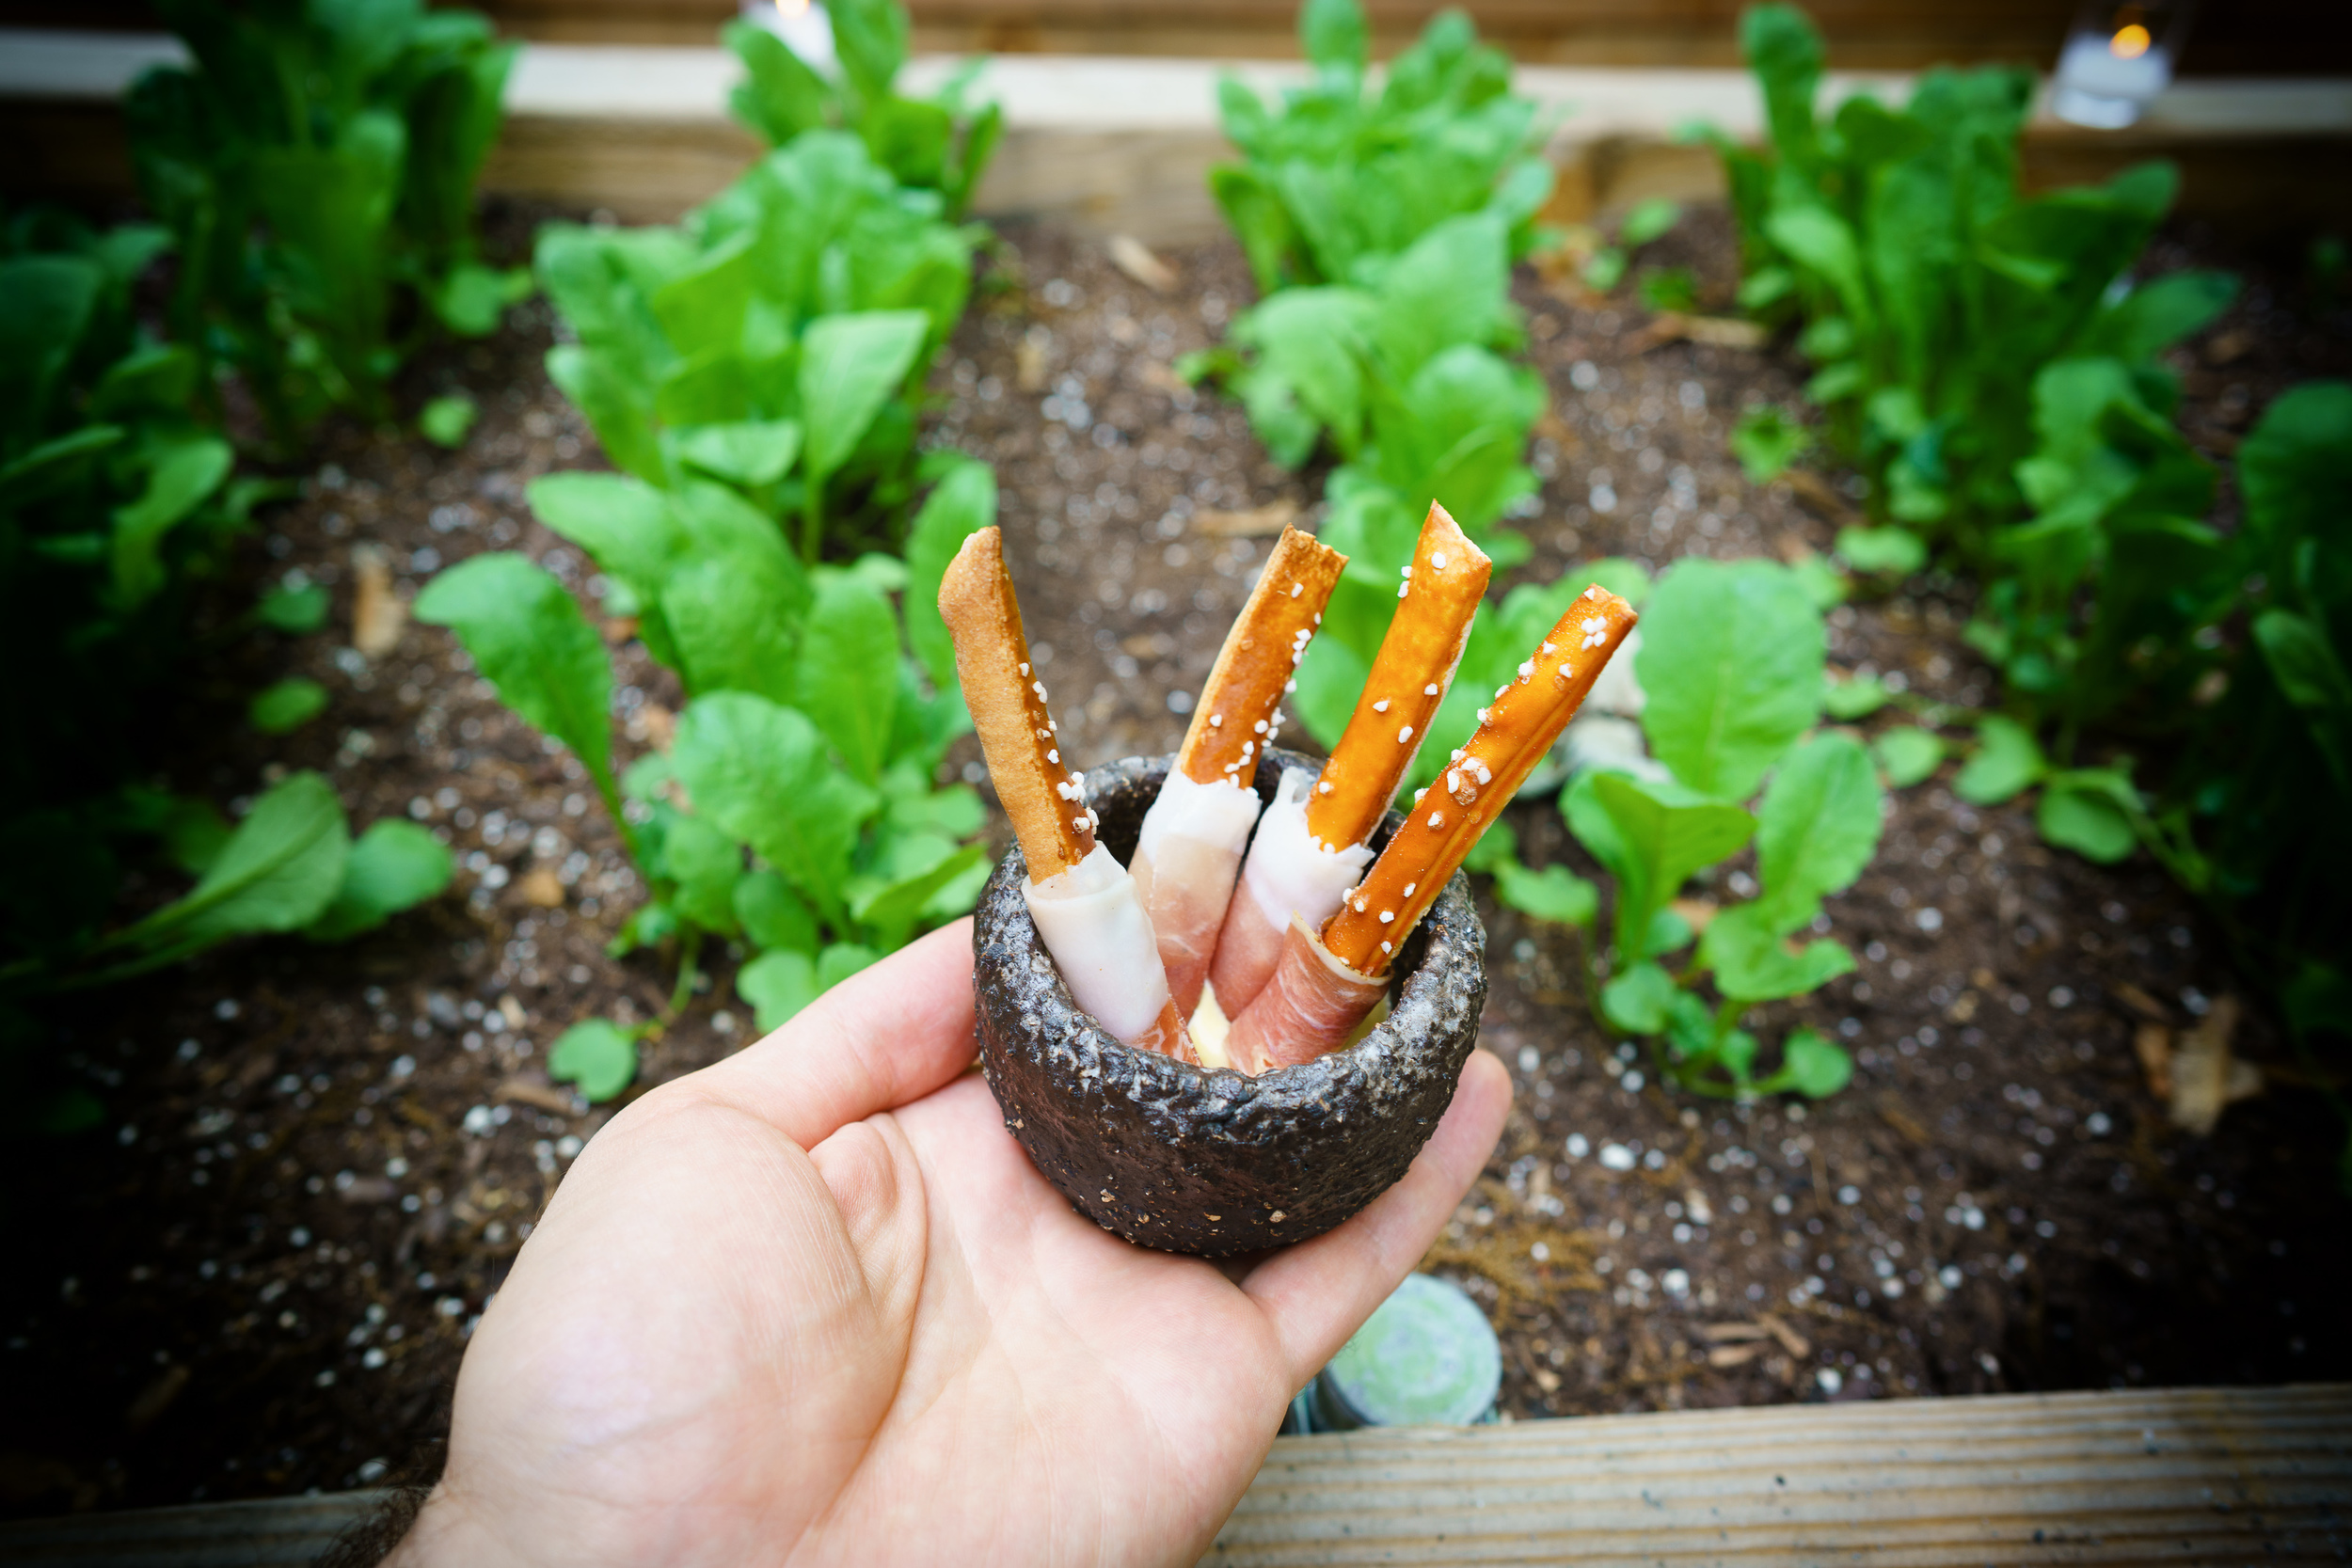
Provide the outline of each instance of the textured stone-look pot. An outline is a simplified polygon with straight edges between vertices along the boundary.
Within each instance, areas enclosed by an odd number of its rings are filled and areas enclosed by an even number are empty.
[[[1044,949],[1021,895],[1027,868],[1018,846],[998,866],[982,896],[975,927],[975,979],[984,1072],[1011,1130],[1040,1171],[1089,1218],[1125,1240],[1162,1250],[1213,1257],[1249,1253],[1318,1236],[1356,1213],[1402,1177],[1446,1109],[1475,1040],[1486,991],[1484,935],[1462,874],[1455,875],[1405,947],[1394,972],[1391,1015],[1350,1049],[1253,1078],[1227,1069],[1209,1070],[1122,1045],[1077,1007]],[[1171,758],[1125,760],[1089,772],[1086,781],[1104,843],[1124,863]],[[1271,801],[1284,766],[1320,766],[1297,754],[1274,750],[1260,762],[1254,786]],[[1392,812],[1375,841],[1383,844],[1401,820]]]

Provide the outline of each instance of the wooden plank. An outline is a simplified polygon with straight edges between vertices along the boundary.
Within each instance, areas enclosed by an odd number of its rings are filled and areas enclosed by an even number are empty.
[[[2330,1386],[2024,1396],[1776,1407],[1532,1422],[1500,1429],[1374,1432],[1280,1440],[1206,1561],[1261,1568],[1351,1563],[1822,1562],[1917,1565],[2341,1560],[2352,1539],[2352,1387]]]
[[[1007,105],[1009,130],[975,202],[982,216],[1054,216],[1095,234],[1129,233],[1155,245],[1197,244],[1224,231],[1202,182],[1209,165],[1231,155],[1216,126],[1215,82],[1229,68],[1263,92],[1297,77],[1298,68],[1276,62],[1012,55],[991,60],[982,86]],[[510,83],[506,127],[485,172],[486,190],[606,211],[626,222],[667,221],[717,192],[756,155],[757,143],[723,115],[724,94],[739,70],[725,51],[534,44],[526,48]],[[2170,156],[2185,166],[2182,210],[2252,234],[2328,221],[2352,204],[2352,81],[2182,82],[2130,133],[2086,133],[2038,116],[2025,143],[2029,185],[2100,180],[2140,157]],[[1518,72],[1518,87],[1561,117],[1551,151],[1564,175],[1554,220],[1581,220],[1654,195],[1691,198],[1721,194],[1721,172],[1711,152],[1673,143],[1676,127],[1703,117],[1737,136],[1756,136],[1762,121],[1755,85],[1740,71],[1670,70],[1613,71],[1533,67]],[[126,150],[112,100],[139,70],[177,49],[167,38],[84,33],[0,34],[0,136],[24,152],[0,166],[0,186],[31,196],[118,195],[130,189]],[[1831,77],[1826,99],[1867,88],[1899,100],[1911,89],[1907,75],[1843,72]],[[957,63],[926,55],[908,68],[908,89],[927,91]]]
[[[1379,1431],[1279,1440],[1203,1562],[1265,1568],[1385,1563],[1856,1563],[1881,1568],[1977,1568],[1977,1564],[2340,1562],[2352,1551],[2352,1385],[1868,1402],[1548,1420],[1486,1428]],[[209,1568],[308,1561],[381,1496],[349,1495],[80,1516],[0,1527],[0,1562],[25,1568]]]

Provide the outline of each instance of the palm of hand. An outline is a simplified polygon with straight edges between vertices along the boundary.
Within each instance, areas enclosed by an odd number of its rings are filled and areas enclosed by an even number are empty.
[[[1263,1460],[1286,1402],[1416,1261],[1490,1148],[1509,1095],[1501,1066],[1482,1053],[1413,1173],[1355,1221],[1244,1271],[1129,1246],[1074,1213],[1013,1142],[970,1061],[969,928],[958,925],[840,988],[769,1041],[641,1100],[598,1136],[573,1169],[475,1338],[459,1382],[449,1472],[400,1560],[602,1562],[1192,1562]]]

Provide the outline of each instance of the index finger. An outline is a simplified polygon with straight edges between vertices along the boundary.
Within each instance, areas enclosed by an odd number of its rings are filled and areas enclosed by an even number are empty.
[[[781,1028],[700,1075],[704,1091],[773,1124],[803,1149],[813,1148],[844,1126],[922,1098],[957,1078],[976,1059],[971,921],[968,917],[943,927],[834,986]]]

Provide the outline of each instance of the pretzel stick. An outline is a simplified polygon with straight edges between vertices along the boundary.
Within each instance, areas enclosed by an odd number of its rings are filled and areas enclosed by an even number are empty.
[[[1480,710],[1478,730],[1454,754],[1436,802],[1421,798],[1364,879],[1315,938],[1296,924],[1288,934],[1276,974],[1233,1023],[1225,1047],[1232,1060],[1252,1072],[1309,1061],[1341,1045],[1379,995],[1396,952],[1484,832],[1549,749],[1637,619],[1629,604],[1595,585],[1580,597],[1489,708]]]
[[[1045,944],[1079,1006],[1125,1043],[1191,1059],[1190,1046],[1168,993],[1149,922],[1132,878],[1095,839],[1096,817],[1086,802],[1082,777],[1063,765],[1042,683],[1033,673],[1015,594],[1003,559],[1000,531],[991,526],[969,535],[943,577],[938,608],[954,641],[959,678],[997,792],[1028,865],[1024,895]]]
[[[1307,808],[1308,830],[1327,846],[1359,845],[1378,827],[1453,678],[1490,577],[1491,562],[1460,530],[1444,508],[1433,501],[1398,596],[1400,601],[1347,727],[1331,753]]]
[[[1248,1005],[1277,969],[1294,915],[1316,930],[1337,909],[1373,857],[1362,845],[1383,817],[1452,682],[1490,575],[1491,562],[1434,501],[1399,589],[1399,603],[1347,726],[1316,782],[1286,771],[1279,796],[1262,816],[1242,875],[1242,886],[1222,926],[1210,979],[1220,1004],[1233,1014]]]
[[[1296,530],[1284,531],[1211,671],[1176,760],[1143,823],[1131,866],[1152,923],[1172,995],[1187,1018],[1196,1007],[1232,897],[1242,852],[1261,810],[1253,784],[1257,760],[1279,734],[1279,704],[1347,559]]]
[[[1420,800],[1363,881],[1320,934],[1337,958],[1367,976],[1386,974],[1394,954],[1479,838],[1549,750],[1638,617],[1627,602],[1595,584],[1580,596],[1491,705],[1479,711],[1479,726],[1467,746],[1455,752],[1433,800]]]

